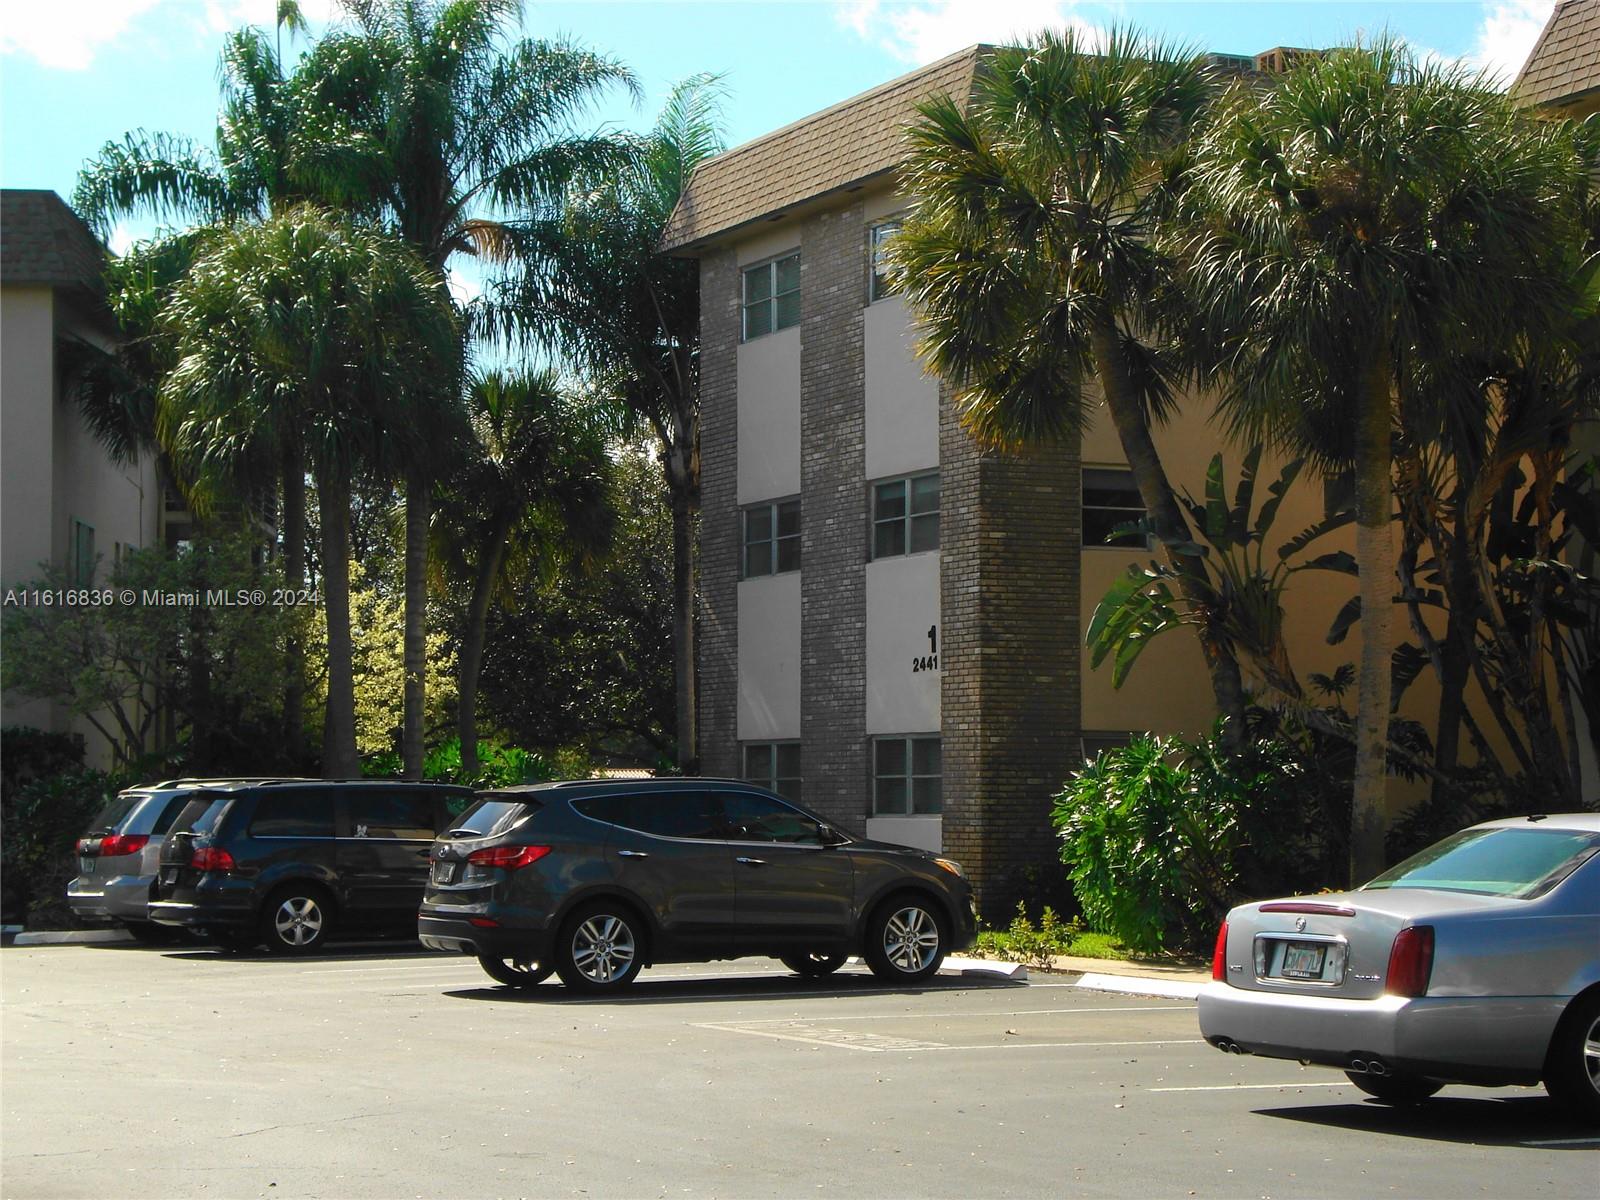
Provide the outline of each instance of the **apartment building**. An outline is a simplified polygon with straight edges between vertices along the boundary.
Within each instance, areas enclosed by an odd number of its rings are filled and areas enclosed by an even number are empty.
[[[102,278],[105,248],[54,191],[9,189],[0,191],[0,587],[10,588],[40,577],[40,563],[56,563],[74,585],[103,581],[111,563],[129,550],[161,543],[167,505],[153,456],[142,455],[132,464],[113,463],[85,424],[63,378],[62,347],[71,338],[106,346],[116,334],[104,304]],[[4,696],[2,723],[85,735],[90,762],[104,762],[105,742],[85,723],[46,701],[25,700]]]

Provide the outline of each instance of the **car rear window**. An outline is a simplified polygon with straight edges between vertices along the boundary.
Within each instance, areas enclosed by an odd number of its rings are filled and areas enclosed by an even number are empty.
[[[116,832],[118,826],[133,810],[146,797],[147,793],[120,794],[108,802],[90,825],[90,830],[97,831]]]
[[[489,796],[481,799],[452,822],[450,833],[458,836],[488,836],[505,832],[526,818],[541,806],[536,802]]]
[[[203,797],[189,800],[171,828],[171,832],[177,833],[210,834],[214,829],[230,797]]]
[[[1529,899],[1549,890],[1600,849],[1600,833],[1531,827],[1502,827],[1463,831],[1441,841],[1375,878],[1366,889],[1423,888]]]
[[[334,837],[334,796],[319,789],[262,794],[258,798],[249,829],[251,837],[328,838]]]

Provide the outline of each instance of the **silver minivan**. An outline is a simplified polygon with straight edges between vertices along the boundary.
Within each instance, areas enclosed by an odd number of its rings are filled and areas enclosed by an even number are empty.
[[[76,843],[79,873],[67,886],[67,902],[76,919],[88,924],[111,924],[124,928],[140,941],[158,942],[172,939],[171,931],[150,921],[148,908],[159,867],[160,852],[168,832],[187,802],[198,789],[229,789],[262,780],[179,778],[126,789],[111,799]]]

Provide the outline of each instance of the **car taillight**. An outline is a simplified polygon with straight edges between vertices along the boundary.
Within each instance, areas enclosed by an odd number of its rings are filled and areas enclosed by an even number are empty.
[[[1212,978],[1216,981],[1226,981],[1226,955],[1228,935],[1228,923],[1224,920],[1219,931],[1215,946],[1212,964]]]
[[[468,863],[481,866],[515,870],[527,866],[548,854],[552,848],[547,845],[510,845],[486,848],[470,853],[467,858]]]
[[[142,851],[149,842],[149,835],[108,835],[101,839],[98,853],[100,857],[108,857],[130,855]]]
[[[231,853],[224,849],[212,847],[200,847],[193,851],[189,865],[193,869],[204,872],[231,872],[235,867],[235,862]]]
[[[1410,998],[1426,995],[1429,984],[1434,954],[1434,928],[1423,925],[1404,928],[1397,935],[1393,943],[1387,971],[1386,993]]]

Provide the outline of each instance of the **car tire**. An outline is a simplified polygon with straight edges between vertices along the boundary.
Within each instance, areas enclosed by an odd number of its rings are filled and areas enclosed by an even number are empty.
[[[271,953],[300,955],[318,952],[325,947],[331,935],[335,921],[331,897],[325,889],[315,884],[298,883],[283,886],[273,891],[263,908],[261,922],[261,936]]]
[[[1410,1105],[1420,1103],[1430,1098],[1443,1087],[1443,1083],[1419,1077],[1403,1075],[1377,1075],[1346,1071],[1347,1078],[1360,1090],[1377,1099],[1393,1105]]]
[[[498,983],[513,988],[531,988],[541,983],[551,975],[554,969],[553,965],[528,958],[519,958],[478,955],[477,960],[485,972]]]
[[[565,920],[558,935],[554,956],[556,972],[568,988],[591,993],[613,992],[631,984],[642,968],[645,945],[643,923],[629,906],[613,902],[599,901],[581,906]]]
[[[1548,1094],[1577,1118],[1590,1125],[1600,1125],[1600,993],[1591,993],[1570,1005],[1553,1036],[1545,1064],[1544,1081]]]
[[[948,943],[945,921],[933,902],[917,895],[902,895],[889,898],[875,910],[867,925],[863,956],[874,974],[883,980],[895,983],[916,983],[931,977],[942,963]]]
[[[814,953],[781,956],[779,961],[795,973],[807,978],[823,978],[836,972],[848,959],[845,954]]]

